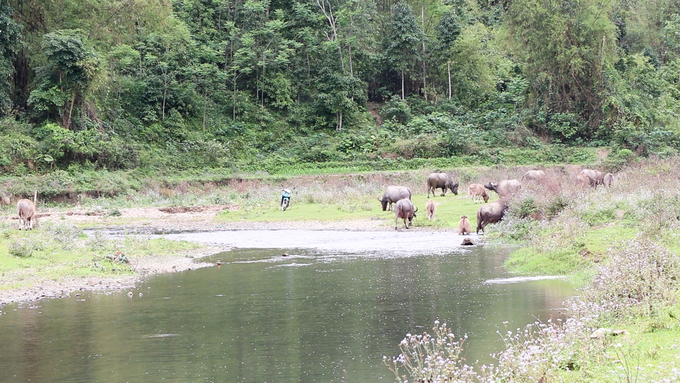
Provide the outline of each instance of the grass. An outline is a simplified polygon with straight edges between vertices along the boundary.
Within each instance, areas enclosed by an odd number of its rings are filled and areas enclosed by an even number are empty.
[[[611,336],[591,341],[604,343],[604,347],[600,355],[593,355],[593,359],[585,359],[579,369],[571,371],[558,370],[553,382],[610,382],[614,381],[629,382],[671,382],[680,380],[680,370],[677,365],[680,340],[680,324],[676,318],[667,317],[668,321],[662,325],[658,321],[640,320],[635,323],[617,323],[613,329],[623,331],[625,335]]]
[[[123,239],[105,239],[102,235],[85,236],[80,229],[64,223],[42,225],[40,230],[23,231],[4,226],[0,235],[0,253],[7,255],[0,257],[0,274],[2,281],[0,288],[6,290],[37,285],[44,280],[58,281],[66,278],[94,276],[135,275],[128,264],[109,261],[105,256],[119,252],[134,260],[143,257],[187,252],[199,248],[199,244],[183,241],[172,241],[164,239],[148,239],[136,237],[127,237]]]
[[[342,221],[367,219],[374,220],[384,220],[386,225],[393,224],[395,216],[393,211],[383,211],[377,197],[369,196],[358,196],[335,201],[331,199],[317,201],[320,197],[314,197],[309,194],[293,195],[290,207],[285,211],[281,211],[277,200],[261,200],[256,203],[243,203],[237,211],[223,211],[215,218],[219,222],[247,221],[251,222],[288,221]],[[444,197],[437,196],[433,198],[437,204],[435,218],[432,222],[428,220],[425,210],[425,205],[428,199],[424,194],[417,194],[412,196],[413,203],[419,209],[414,220],[414,227],[430,227],[439,229],[456,228],[459,220],[462,215],[470,217],[472,222],[476,222],[474,218],[480,205],[474,204],[463,195],[455,196],[450,192]]]

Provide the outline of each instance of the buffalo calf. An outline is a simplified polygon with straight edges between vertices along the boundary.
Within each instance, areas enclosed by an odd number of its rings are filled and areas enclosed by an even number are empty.
[[[436,203],[432,200],[428,200],[426,204],[426,210],[429,221],[433,221],[435,216],[436,209],[437,203]]]
[[[467,216],[463,215],[460,220],[458,224],[458,234],[461,235],[469,235],[471,231],[471,225],[469,220]]]
[[[476,204],[478,200],[481,202],[480,198],[484,200],[484,203],[488,202],[489,198],[488,193],[487,195],[486,188],[481,184],[470,184],[468,187],[468,199],[472,198],[473,203]]]

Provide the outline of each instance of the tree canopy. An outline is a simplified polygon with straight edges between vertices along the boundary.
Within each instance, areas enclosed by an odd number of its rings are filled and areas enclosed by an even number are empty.
[[[122,2],[95,0],[0,0],[0,130],[17,139],[0,142],[6,152],[0,168],[14,173],[78,165],[102,168],[232,166],[238,162],[278,161],[285,163],[387,158],[441,157],[492,151],[501,148],[534,148],[538,145],[607,146],[630,150],[640,155],[679,153],[680,145],[680,6],[676,1],[518,0],[511,2],[427,0],[133,0]]]

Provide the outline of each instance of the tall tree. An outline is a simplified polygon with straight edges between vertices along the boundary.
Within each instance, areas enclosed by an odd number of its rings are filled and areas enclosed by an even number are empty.
[[[452,96],[451,67],[451,51],[455,42],[460,34],[461,30],[461,25],[460,18],[455,9],[452,8],[444,14],[436,28],[436,36],[438,43],[437,49],[436,50],[440,59],[446,62],[447,72],[447,94],[449,100]]]
[[[387,29],[383,43],[386,59],[389,65],[400,73],[401,77],[401,97],[405,100],[405,78],[415,64],[420,44],[423,38],[423,34],[418,22],[411,8],[405,1],[401,1],[392,7],[390,18],[387,25]]]
[[[12,79],[14,72],[13,62],[20,47],[20,39],[21,27],[13,20],[13,10],[10,4],[10,0],[0,0],[0,116],[7,114],[12,105]]]
[[[612,2],[602,2],[598,0],[555,2],[551,0],[517,0],[510,4],[507,21],[510,32],[517,43],[516,53],[523,59],[526,77],[530,80],[535,99],[540,103],[538,107],[545,108],[548,113],[575,114],[589,129],[578,133],[588,138],[600,126],[604,99],[608,90],[605,70],[614,64],[616,57],[616,27],[609,17],[612,10]]]
[[[99,68],[99,58],[95,51],[87,44],[81,30],[61,30],[45,35],[42,43],[43,53],[47,61],[47,65],[38,69],[38,87],[30,93],[29,104],[39,113],[51,113],[56,112],[63,127],[70,129],[72,125],[72,117],[74,108],[80,104],[87,89]]]

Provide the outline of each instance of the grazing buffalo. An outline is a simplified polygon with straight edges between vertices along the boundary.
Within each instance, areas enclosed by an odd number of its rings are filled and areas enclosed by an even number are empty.
[[[35,203],[28,199],[20,199],[17,204],[17,208],[20,224],[19,229],[33,229],[33,223],[35,215]]]
[[[584,169],[579,173],[582,175],[588,178],[589,184],[589,185],[593,187],[597,187],[597,185],[602,185],[603,183],[604,174],[600,171],[591,169]]]
[[[590,185],[590,179],[586,176],[582,174],[578,174],[575,179],[577,185],[578,185],[582,187],[586,187]]]
[[[539,181],[543,180],[546,176],[546,173],[542,170],[530,170],[525,173],[522,178],[522,182],[527,181]]]
[[[603,180],[603,185],[606,187],[610,187],[613,181],[614,177],[612,173],[608,173],[604,175]]]
[[[427,181],[428,189],[428,193],[427,197],[429,198],[431,191],[433,196],[435,196],[435,190],[439,188],[443,190],[441,196],[445,196],[447,188],[455,195],[458,195],[458,182],[454,182],[451,178],[447,173],[440,173],[436,172],[429,175]]]
[[[416,217],[417,207],[415,207],[409,199],[402,199],[397,201],[395,207],[395,230],[399,229],[398,228],[398,221],[400,218],[403,219],[406,230],[412,225],[413,218]]]
[[[468,193],[467,197],[468,199],[472,198],[473,203],[477,204],[477,201],[481,202],[480,198],[484,199],[484,203],[488,202],[489,198],[485,188],[482,184],[470,184],[468,187]]]
[[[514,179],[508,180],[501,180],[499,183],[491,182],[483,186],[487,189],[494,191],[498,194],[500,198],[508,197],[517,192],[521,189],[521,184],[518,180]]]
[[[469,220],[467,216],[463,215],[460,220],[458,226],[458,234],[461,235],[469,235],[471,232],[471,225]]]
[[[434,219],[437,203],[434,202],[434,200],[428,200],[426,204],[426,210],[428,217],[429,221],[433,221]]]
[[[387,210],[389,203],[389,210],[392,210],[392,204],[402,199],[411,199],[411,191],[407,187],[401,186],[396,186],[392,185],[387,188],[382,198],[377,198],[381,203],[383,212]]]
[[[480,230],[484,231],[484,228],[487,224],[499,222],[503,217],[508,207],[507,205],[500,201],[497,201],[483,206],[478,210],[477,217],[477,227],[476,231],[478,235]]]

